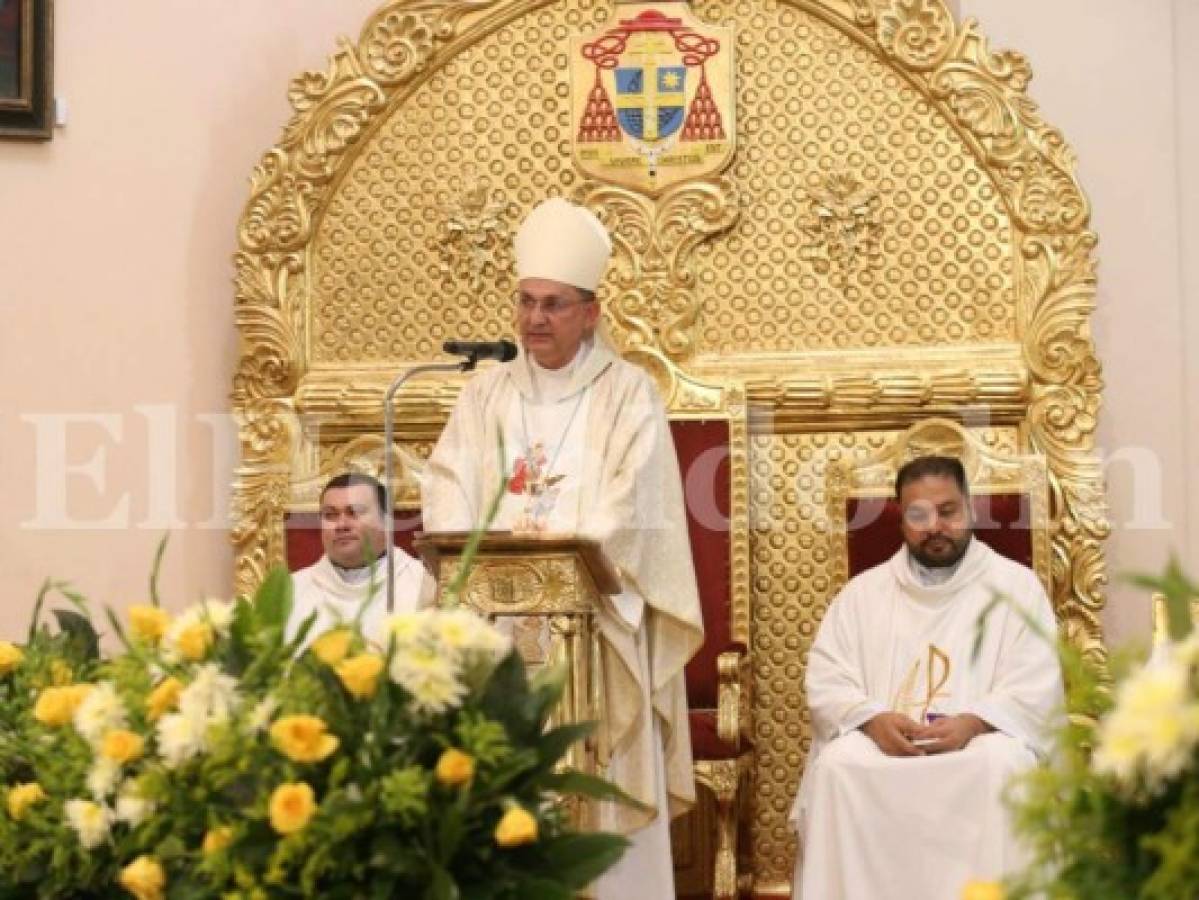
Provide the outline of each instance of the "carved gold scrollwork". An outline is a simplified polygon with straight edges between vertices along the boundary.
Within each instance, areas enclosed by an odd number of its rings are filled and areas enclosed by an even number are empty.
[[[281,400],[255,400],[244,404],[237,414],[242,464],[238,469],[232,500],[233,521],[232,539],[237,557],[235,584],[238,594],[250,594],[265,576],[270,567],[283,558],[283,527],[290,494],[291,460],[297,435],[294,417],[289,402]]]
[[[494,6],[497,0],[397,0],[386,4],[374,13],[362,29],[358,47],[361,60],[368,73],[383,85],[394,86],[424,69],[437,46],[446,42],[454,36],[459,21],[467,14]]]
[[[615,248],[609,277],[615,289],[607,304],[618,324],[627,331],[624,342],[629,349],[646,348],[657,349],[676,362],[691,356],[694,350],[694,326],[700,311],[700,299],[695,289],[695,277],[690,258],[700,244],[729,229],[740,215],[736,193],[731,181],[724,179],[681,184],[668,189],[656,200],[623,188],[591,183],[578,191],[578,200],[592,208],[609,227]]]
[[[893,0],[892,6],[877,19],[878,39],[880,46],[904,64],[916,70],[932,68],[946,52],[954,35],[955,27],[952,17],[942,0]]]
[[[298,265],[298,259],[292,254],[273,254],[260,259],[244,252],[235,255],[237,298],[235,320],[241,335],[242,349],[234,382],[234,396],[238,399],[283,397],[292,394],[298,382],[299,345],[291,314],[297,310],[287,301],[290,275]]]
[[[960,122],[976,137],[989,163],[995,166],[1019,221],[1032,231],[1057,231],[1080,227],[1089,215],[1089,205],[1074,177],[1074,155],[1059,133],[1045,124],[1032,100],[1025,92],[1032,73],[1023,55],[1012,51],[993,52],[973,21],[966,22],[946,59],[930,76],[928,83],[934,97],[944,100]]]

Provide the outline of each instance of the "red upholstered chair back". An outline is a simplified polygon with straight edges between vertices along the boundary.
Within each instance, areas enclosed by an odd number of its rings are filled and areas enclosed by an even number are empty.
[[[732,595],[730,514],[731,510],[731,468],[729,452],[729,424],[727,420],[675,420],[670,423],[684,485],[689,533],[705,628],[705,643],[685,668],[689,705],[692,709],[715,709],[717,705],[717,656],[729,649],[733,639],[730,628]]]
[[[320,517],[318,512],[290,512],[285,515],[285,536],[286,560],[289,571],[295,572],[316,563],[323,554],[320,532]],[[395,545],[414,555],[413,540],[415,535],[421,528],[421,517],[419,511],[400,509],[395,511]]]
[[[852,497],[847,500],[846,513],[848,540],[848,573],[851,577],[885,561],[898,551],[901,545],[899,505],[893,498]],[[977,537],[1001,555],[1032,568],[1034,564],[1034,549],[1030,510],[1030,497],[1026,494],[1002,493],[998,494],[976,494],[971,497],[976,526],[975,533]]]

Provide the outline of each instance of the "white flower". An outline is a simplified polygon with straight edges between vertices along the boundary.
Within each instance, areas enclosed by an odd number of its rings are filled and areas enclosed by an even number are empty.
[[[89,793],[97,800],[104,800],[115,792],[121,773],[121,765],[115,761],[105,758],[97,758],[87,776],[86,782]]]
[[[1189,762],[1199,739],[1199,705],[1191,694],[1189,666],[1168,655],[1146,666],[1129,676],[1120,686],[1115,707],[1100,723],[1097,748],[1093,760],[1094,768],[1131,788],[1141,775],[1151,791],[1159,789],[1163,782],[1181,773]]]
[[[510,642],[508,638],[471,610],[460,608],[439,612],[431,622],[431,630],[442,646],[457,653],[468,654],[473,653],[502,656],[506,655],[510,648]]]
[[[391,678],[409,693],[417,710],[437,713],[460,703],[466,692],[466,687],[458,678],[453,661],[429,647],[415,647],[405,652],[395,654],[390,670]]]
[[[156,729],[159,752],[168,768],[175,768],[208,749],[207,736],[208,726],[206,722],[180,713],[175,713],[163,717],[157,724]]]
[[[64,802],[64,812],[69,826],[78,833],[81,846],[87,849],[94,849],[108,837],[112,820],[112,813],[106,806],[87,800],[75,799]]]
[[[115,805],[115,813],[116,819],[127,824],[131,827],[135,828],[147,819],[154,812],[155,806],[153,802],[141,798],[133,794],[122,793],[118,798]]]
[[[422,609],[416,611],[398,614],[387,620],[385,624],[385,639],[387,635],[394,637],[398,650],[403,650],[427,639],[429,635],[429,628],[437,611],[430,609]]]
[[[246,728],[253,733],[258,733],[264,731],[270,723],[279,707],[278,701],[272,695],[267,695],[254,706],[246,720]]]
[[[194,678],[180,694],[178,705],[180,713],[198,721],[204,721],[210,724],[227,721],[240,703],[236,679],[222,672],[218,664],[208,663],[199,667]]]
[[[98,743],[108,731],[124,727],[126,720],[126,711],[112,683],[102,682],[94,687],[86,696],[74,713],[73,722],[77,731],[92,744]]]
[[[178,616],[172,620],[165,633],[161,644],[163,658],[169,662],[178,663],[188,659],[194,660],[204,655],[198,650],[206,650],[205,642],[191,648],[193,652],[189,657],[186,644],[181,648],[181,642],[199,626],[206,626],[209,639],[226,634],[231,626],[233,615],[233,603],[212,599],[208,599],[185,610]]]
[[[232,622],[234,610],[234,603],[210,598],[199,603],[200,617],[211,625],[216,633],[222,635],[227,634]]]

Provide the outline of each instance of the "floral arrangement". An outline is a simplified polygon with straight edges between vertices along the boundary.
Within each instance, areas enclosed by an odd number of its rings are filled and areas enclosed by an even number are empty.
[[[272,898],[277,897],[570,898],[620,857],[626,841],[616,835],[579,833],[571,827],[569,797],[616,798],[619,792],[599,779],[558,768],[560,760],[587,726],[548,726],[563,680],[551,672],[530,681],[507,639],[467,609],[430,610],[393,617],[384,635],[364,635],[353,622],[308,641],[310,619],[290,641],[284,636],[292,605],[290,577],[276,571],[252,600],[204,601],[172,617],[155,602],[130,608],[126,622],[107,614],[123,651],[105,660],[82,598],[62,590],[75,609],[57,609],[58,630],[39,623],[47,591],[39,598],[26,644],[0,644],[0,897]]]
[[[1112,688],[1100,673],[1064,644],[1062,654],[1071,691],[1071,709],[1098,710],[1098,717],[1074,717],[1059,737],[1056,758],[1015,784],[1012,795],[1018,829],[1030,843],[1034,859],[1026,872],[1006,885],[1007,898],[1042,897],[1087,900],[1176,900],[1199,897],[1199,635],[1192,631],[1191,601],[1199,592],[1173,562],[1162,577],[1138,576],[1134,582],[1166,595],[1170,640],[1156,648],[1147,660],[1123,663],[1128,668]]]

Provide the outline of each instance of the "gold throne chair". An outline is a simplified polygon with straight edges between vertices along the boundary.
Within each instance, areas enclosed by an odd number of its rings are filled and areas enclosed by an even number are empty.
[[[356,37],[336,43],[325,70],[300,74],[289,86],[293,115],[254,171],[237,234],[235,315],[241,343],[231,399],[242,451],[232,501],[237,590],[250,593],[272,566],[299,550],[319,485],[347,467],[379,473],[384,451],[397,454],[395,499],[414,533],[419,527],[417,475],[463,384],[456,376],[413,383],[398,400],[396,446],[383,448],[381,399],[400,368],[435,358],[445,340],[492,340],[511,335],[512,237],[523,216],[544,196],[563,195],[594,210],[612,233],[615,253],[599,295],[615,344],[657,377],[683,455],[693,423],[728,422],[730,489],[728,548],[701,550],[701,566],[729,559],[729,599],[703,599],[710,640],[688,674],[701,804],[674,828],[680,892],[788,897],[795,850],[786,820],[810,736],[801,687],[807,649],[828,601],[849,576],[882,552],[886,524],[844,531],[886,500],[899,447],[955,445],[972,460],[975,493],[997,520],[1026,501],[1031,527],[1017,549],[1045,581],[1064,632],[1094,660],[1102,661],[1103,541],[1108,531],[1094,437],[1102,383],[1088,325],[1095,301],[1095,238],[1072,150],[1027,95],[1031,70],[1021,54],[992,48],[977,23],[956,21],[943,0],[747,0],[743,3],[552,0],[380,0]],[[659,155],[630,153],[615,119],[627,111],[609,70],[626,35],[639,27],[685,35],[689,58],[670,61],[692,127]],[[1040,458],[1043,477],[1016,462]]]

